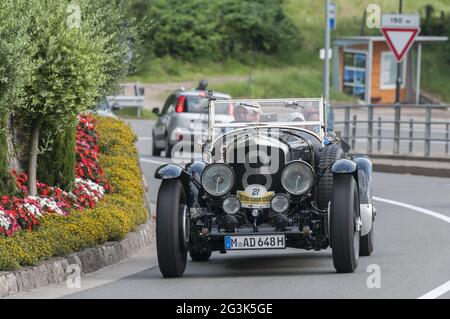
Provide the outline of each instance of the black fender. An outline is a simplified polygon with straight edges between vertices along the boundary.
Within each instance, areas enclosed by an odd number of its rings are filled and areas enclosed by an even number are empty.
[[[179,165],[171,163],[159,167],[155,172],[154,179],[164,180],[175,179],[179,179],[183,186],[187,199],[188,204],[192,202],[192,198],[190,193],[190,185],[192,182],[192,177],[189,172],[184,169]]]
[[[373,204],[372,201],[372,163],[369,158],[365,155],[357,155],[353,157],[353,161],[356,163],[358,171],[358,182],[360,197],[360,204]]]
[[[164,180],[165,179],[172,179],[191,178],[190,174],[186,171],[179,165],[171,163],[160,166],[155,172],[155,178],[158,179]]]
[[[340,159],[335,162],[332,166],[331,171],[332,169],[333,174],[356,174],[357,170],[357,165],[354,161],[346,159]]]
[[[352,160],[346,159],[342,159],[337,161],[333,164],[332,169],[333,174],[353,174],[357,182],[360,198],[360,204],[372,204],[372,163],[369,158],[365,155],[355,155]]]
[[[342,159],[335,162],[332,167],[332,171],[334,175],[339,174],[349,174],[353,175],[357,183],[359,198],[359,211],[362,223],[361,232],[361,236],[366,236],[372,228],[373,216],[372,189],[371,181],[372,171],[372,164],[369,158],[364,155],[357,155],[352,158],[352,160],[346,159]]]
[[[375,217],[372,196],[372,163],[369,158],[365,155],[355,155],[352,160],[357,164],[358,170],[358,183],[360,203],[360,210],[362,223],[361,234],[362,236],[366,236],[372,230],[374,218]]]
[[[358,169],[357,165],[354,161],[347,159],[341,159],[337,161],[332,165],[331,169],[334,176],[336,175],[343,174],[348,174],[353,175],[357,184],[358,189],[358,193],[360,192],[359,187]]]

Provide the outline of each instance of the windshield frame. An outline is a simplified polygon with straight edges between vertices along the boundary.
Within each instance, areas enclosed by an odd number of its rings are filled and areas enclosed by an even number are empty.
[[[225,128],[234,128],[257,127],[286,127],[299,128],[317,135],[322,140],[324,139],[326,132],[326,113],[325,109],[326,105],[325,101],[323,97],[317,98],[291,98],[269,99],[236,99],[226,100],[230,103],[263,104],[286,104],[294,102],[301,105],[302,102],[306,103],[317,102],[319,106],[319,121],[297,122],[258,122],[222,123],[216,123],[215,118],[215,104],[216,102],[213,97],[209,99],[208,116],[208,132],[207,141],[211,143],[214,139],[214,133],[216,129]],[[312,126],[314,125],[320,125],[320,129],[319,133],[306,129],[307,126]]]

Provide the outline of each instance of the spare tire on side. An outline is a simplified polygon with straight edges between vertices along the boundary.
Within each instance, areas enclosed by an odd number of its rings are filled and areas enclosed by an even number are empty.
[[[320,169],[319,173],[325,169],[326,169],[317,186],[316,191],[316,201],[320,209],[328,209],[329,202],[332,200],[333,192],[333,174],[331,171],[331,166],[338,160],[344,158],[345,155],[340,145],[336,144],[326,145],[320,152],[319,169]]]

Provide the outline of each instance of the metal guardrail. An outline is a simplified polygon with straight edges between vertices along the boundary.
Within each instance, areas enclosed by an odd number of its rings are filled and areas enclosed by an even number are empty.
[[[403,105],[397,104],[395,105],[337,105],[333,107],[335,113],[339,110],[344,110],[344,121],[334,121],[334,125],[344,125],[342,137],[351,143],[353,150],[355,147],[356,139],[367,139],[367,153],[374,154],[374,139],[377,143],[376,148],[379,153],[382,147],[382,140],[388,140],[393,141],[393,154],[400,154],[400,141],[408,141],[408,149],[409,153],[413,153],[414,141],[424,141],[424,156],[430,156],[431,150],[431,143],[436,142],[443,142],[445,155],[449,155],[450,135],[450,112],[447,120],[433,120],[433,110],[450,111],[450,105]],[[402,118],[402,111],[406,109],[419,110],[424,110],[424,115],[422,119],[417,120],[415,116],[406,120]],[[376,120],[374,114],[376,110],[393,110],[394,120],[384,120],[380,115]],[[432,128],[438,125],[445,127],[445,136],[442,138],[432,136]],[[394,128],[392,136],[383,136],[382,131],[382,127],[386,124],[392,124]],[[359,121],[356,113],[351,118],[351,111],[358,111],[359,113],[366,108],[367,119]],[[419,125],[424,125],[424,137],[415,136],[414,129]],[[358,134],[358,124],[367,124],[367,135]],[[408,133],[406,137],[401,135],[401,130],[402,124],[408,126]],[[376,135],[374,131],[376,125]]]
[[[137,109],[137,117],[140,117],[141,115],[142,110],[144,106],[144,96],[108,96],[107,99],[108,103],[114,108],[116,107],[120,109],[128,107],[132,107]]]

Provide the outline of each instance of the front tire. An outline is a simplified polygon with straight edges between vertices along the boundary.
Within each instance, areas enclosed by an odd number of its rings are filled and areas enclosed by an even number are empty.
[[[333,263],[335,268],[338,273],[353,273],[357,267],[360,247],[360,232],[359,201],[357,184],[353,176],[346,174],[338,174],[334,176],[333,197],[331,205],[331,228],[331,242],[333,258]]]
[[[374,236],[374,223],[372,223],[372,227],[370,231],[367,235],[361,237],[360,244],[360,256],[370,256],[372,253],[374,249],[374,242],[373,244]]]
[[[164,278],[181,277],[185,271],[187,260],[187,253],[186,234],[182,232],[187,232],[188,228],[185,223],[186,199],[183,187],[180,181],[175,179],[164,180],[161,185],[158,194],[157,216],[156,225],[157,253],[159,268]]]

